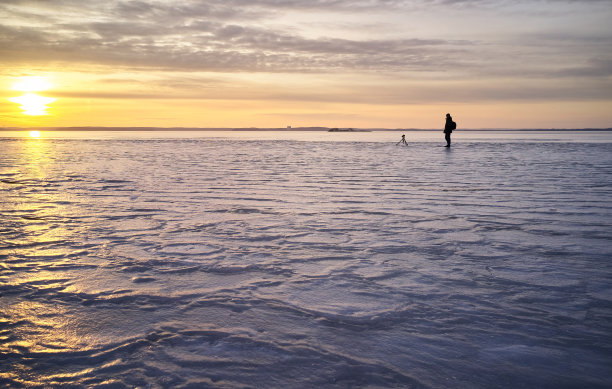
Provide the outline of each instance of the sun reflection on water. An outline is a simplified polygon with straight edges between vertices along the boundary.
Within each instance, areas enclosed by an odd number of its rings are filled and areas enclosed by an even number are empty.
[[[64,242],[76,240],[71,221],[73,198],[59,186],[57,165],[54,161],[57,151],[52,142],[38,138],[40,132],[32,131],[29,136],[19,141],[15,153],[15,163],[11,175],[12,188],[0,204],[0,211],[7,228],[0,237],[11,247],[4,257],[0,254],[0,282],[5,288],[16,292],[0,302],[0,354],[45,353],[53,354],[71,350],[82,350],[90,343],[79,329],[79,322],[71,317],[71,313],[64,304],[45,298],[53,293],[69,287],[79,270],[78,262],[80,258],[79,252],[72,249]],[[0,368],[0,381],[8,376]],[[18,291],[29,291],[24,296]]]
[[[41,138],[40,131],[32,130],[28,134],[24,139],[24,143],[22,145],[22,156],[23,160],[21,169],[22,173],[30,178],[43,179],[46,175],[45,171],[47,167],[51,162],[52,156],[52,152],[48,143],[48,142]]]

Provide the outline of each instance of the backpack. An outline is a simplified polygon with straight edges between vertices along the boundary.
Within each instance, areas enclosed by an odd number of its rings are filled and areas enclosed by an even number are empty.
[[[453,121],[451,121],[450,125],[450,129],[453,130],[457,129],[456,128],[456,123]]]

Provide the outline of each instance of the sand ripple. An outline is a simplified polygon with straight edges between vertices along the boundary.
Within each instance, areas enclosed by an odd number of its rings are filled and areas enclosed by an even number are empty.
[[[268,387],[611,387],[612,280],[612,143],[460,143],[451,151],[423,141],[402,149],[386,143],[209,140],[205,139],[123,140],[0,140],[0,384],[9,387]]]

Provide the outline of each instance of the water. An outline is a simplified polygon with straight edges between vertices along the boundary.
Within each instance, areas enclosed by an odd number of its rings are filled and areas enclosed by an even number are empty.
[[[441,132],[424,139],[408,133],[409,147],[394,146],[401,134],[396,133],[318,133],[314,136],[265,133],[143,135],[92,133],[31,139],[6,136],[0,140],[0,387],[297,388],[320,387],[509,388],[612,387],[612,141],[609,134],[528,134],[455,134],[455,147],[445,150]]]
[[[265,130],[228,130],[218,131],[214,130],[198,131],[107,131],[99,130],[95,131],[39,131],[42,139],[122,139],[140,139],[144,140],[161,139],[224,139],[239,142],[247,140],[287,140],[311,142],[374,142],[393,143],[400,140],[402,134],[407,134],[406,138],[409,143],[434,142],[443,142],[443,135],[441,130],[428,130],[406,131],[398,130],[351,132],[304,131],[296,130],[279,131]],[[465,142],[517,142],[608,143],[612,142],[612,130],[572,131],[563,130],[555,131],[542,131],[534,130],[530,131],[476,130],[459,130],[454,133],[453,137]],[[0,138],[29,138],[29,131],[0,131]]]

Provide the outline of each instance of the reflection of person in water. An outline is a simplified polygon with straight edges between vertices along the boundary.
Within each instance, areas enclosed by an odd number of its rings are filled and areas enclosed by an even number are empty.
[[[450,147],[451,143],[451,135],[452,131],[456,128],[456,125],[451,116],[448,112],[446,115],[446,120],[445,127],[443,132],[445,133],[445,139],[447,143],[448,144],[444,147]]]
[[[402,144],[407,145],[407,143],[405,139],[405,134],[403,134],[400,141],[395,145],[397,145]]]

